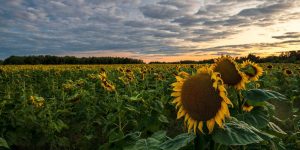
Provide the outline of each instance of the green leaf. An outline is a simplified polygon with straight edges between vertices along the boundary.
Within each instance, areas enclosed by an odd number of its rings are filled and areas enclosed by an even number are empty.
[[[146,149],[151,150],[160,150],[160,149],[159,145],[168,138],[166,135],[166,131],[161,131],[163,130],[155,132],[151,137],[150,137],[146,139],[136,139],[136,142],[133,144],[129,145],[125,147],[122,148],[125,150],[142,150]]]
[[[166,116],[165,115],[161,115],[158,117],[159,121],[160,121],[164,123],[169,123],[169,122]]]
[[[255,107],[253,110],[248,113],[240,114],[237,117],[238,119],[247,123],[248,124],[253,126],[257,128],[263,128],[267,126],[269,122],[269,118],[268,111],[262,107]]]
[[[163,141],[167,139],[168,137],[166,135],[166,131],[160,130],[162,131],[158,131],[154,133],[151,137],[160,141]]]
[[[282,141],[281,139],[274,139],[274,141],[272,140],[268,141],[270,142],[271,149],[274,150],[286,150],[286,148],[284,147],[286,147]]]
[[[256,143],[273,138],[274,136],[268,134],[263,132],[248,124],[242,121],[238,121],[236,118],[231,118],[229,121],[224,124],[224,129],[220,128],[216,129],[212,136],[213,140],[218,143],[225,145],[245,145],[249,144]]]
[[[124,108],[127,110],[137,114],[141,113],[136,109],[137,108],[131,105],[126,105]]]
[[[150,137],[150,138],[145,139],[141,139],[137,141],[134,147],[135,150],[160,150],[159,146],[160,142],[159,140],[155,139]]]
[[[177,150],[187,145],[193,140],[194,140],[195,136],[194,134],[184,133],[183,134],[177,135],[175,138],[171,139],[168,140],[161,144],[159,147],[164,150]]]
[[[263,105],[263,102],[269,100],[273,99],[274,100],[284,101],[287,100],[286,96],[283,95],[277,92],[269,90],[259,89],[252,89],[243,91],[242,92],[243,97],[247,100],[247,103],[253,106],[259,106]]]
[[[0,137],[0,149],[1,147],[5,148],[10,149],[5,139]]]
[[[277,136],[287,135],[287,133],[285,132],[278,126],[274,123],[273,122],[269,122],[268,124],[268,128],[270,129],[271,134],[273,134]]]
[[[114,131],[110,133],[108,139],[109,137],[109,143],[113,143],[121,140],[125,138],[124,134],[119,131]]]

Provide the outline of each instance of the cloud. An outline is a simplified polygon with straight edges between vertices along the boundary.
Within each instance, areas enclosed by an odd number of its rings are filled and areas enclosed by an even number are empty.
[[[145,22],[139,21],[129,20],[131,21],[125,21],[124,24],[125,25],[132,27],[141,28],[147,27],[147,24]]]
[[[156,5],[145,5],[147,6],[140,7],[141,12],[143,13],[145,17],[146,17],[157,19],[170,19],[178,17],[180,14],[179,10],[176,8],[170,6]]]
[[[203,48],[191,50],[194,52],[200,53],[207,52],[219,52],[219,54],[226,53],[227,53],[229,49],[231,52],[229,53],[238,53],[241,55],[243,55],[243,51],[245,53],[249,52],[254,51],[258,53],[263,53],[271,49],[278,49],[276,50],[281,51],[288,45],[298,45],[300,44],[300,40],[288,40],[284,41],[271,43],[257,43],[245,44],[229,45],[225,45],[213,47]]]
[[[300,32],[287,32],[283,35],[279,36],[272,36],[272,38],[279,39],[295,39],[300,38]]]
[[[96,55],[96,53],[117,54],[130,53],[135,57],[152,58],[156,57],[171,56],[192,55],[195,53],[200,56],[207,54],[216,55],[228,53],[234,54],[242,54],[246,49],[250,49],[256,46],[264,48],[277,47],[282,47],[288,45],[298,45],[299,30],[290,28],[282,29],[272,26],[281,23],[286,23],[292,20],[300,19],[299,2],[295,0],[280,1],[256,0],[188,0],[184,1],[180,0],[149,0],[145,1],[137,0],[74,0],[70,1],[60,0],[7,0],[0,4],[0,59],[13,55],[42,54],[65,55],[69,54],[76,55]],[[273,36],[267,36],[268,40],[276,41],[277,43],[262,44],[241,42],[227,44],[224,40],[240,40],[231,38],[245,32],[254,27],[262,27],[266,30],[282,30]],[[225,51],[232,48],[235,51]]]
[[[235,34],[237,33],[234,31],[224,31],[218,32],[210,30],[198,30],[193,33],[198,33],[199,36],[191,38],[192,39],[188,39],[194,42],[208,41],[212,41],[225,38],[228,36]]]
[[[209,19],[203,18],[201,18],[194,15],[187,15],[179,18],[177,18],[173,20],[174,23],[178,23],[179,25],[184,27],[187,26],[194,26],[200,23],[201,22],[208,20]]]
[[[290,8],[293,7],[294,3],[293,1],[284,1],[280,3],[277,3],[265,6],[266,5],[261,5],[255,8],[251,8],[242,10],[238,15],[243,16],[249,17],[253,16],[257,17],[259,16],[274,15],[280,13],[282,13],[282,11],[285,11]]]

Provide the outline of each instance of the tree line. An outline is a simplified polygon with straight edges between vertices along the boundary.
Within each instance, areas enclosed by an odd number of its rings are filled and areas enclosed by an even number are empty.
[[[254,54],[248,54],[248,56],[242,57],[235,57],[234,59],[238,62],[242,62],[245,60],[250,60],[257,63],[300,63],[300,50],[296,51],[293,51],[281,52],[279,56],[275,56],[261,57],[257,56]],[[207,60],[194,61],[188,60],[184,61],[170,62],[150,62],[150,64],[200,64],[213,63],[214,61],[214,59],[205,59]]]
[[[143,60],[129,58],[119,57],[84,57],[80,58],[72,56],[64,56],[64,57],[45,55],[46,56],[42,55],[38,56],[11,56],[0,62],[4,65],[17,65],[28,64],[32,65],[39,64],[144,64]]]
[[[137,59],[128,58],[120,57],[84,57],[80,58],[72,56],[64,56],[64,57],[45,55],[46,56],[42,55],[38,56],[11,56],[7,58],[4,60],[0,60],[0,64],[6,65],[11,64],[11,65],[16,64],[20,64],[18,65],[25,64],[144,64],[143,60]],[[300,50],[296,51],[281,52],[279,56],[275,56],[261,57],[257,56],[254,54],[249,54],[248,56],[242,57],[235,57],[236,62],[241,62],[245,60],[250,60],[259,63],[300,63]],[[184,61],[172,62],[150,62],[150,64],[201,64],[212,63],[215,61],[212,59],[205,59],[207,60],[194,61],[188,60]]]

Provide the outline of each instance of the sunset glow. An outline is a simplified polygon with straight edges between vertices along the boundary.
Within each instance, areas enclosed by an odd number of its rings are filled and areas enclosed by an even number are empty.
[[[0,8],[0,32],[1,36],[0,53],[0,59],[4,59],[12,55],[53,55],[64,56],[68,55],[80,57],[99,56],[128,57],[142,59],[146,62],[157,61],[199,60],[213,58],[223,55],[230,55],[235,57],[242,56],[252,53],[262,56],[275,55],[283,51],[299,50],[300,42],[300,2],[296,0],[255,0],[239,1],[217,0],[135,0],[120,0],[116,1],[110,0],[81,0],[67,1],[61,0],[45,1],[31,0],[27,1],[15,0],[4,1]]]

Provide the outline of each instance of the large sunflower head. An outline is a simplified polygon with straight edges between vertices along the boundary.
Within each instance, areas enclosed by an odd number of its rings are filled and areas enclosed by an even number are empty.
[[[245,83],[247,82],[247,78],[245,74],[239,70],[238,66],[234,60],[229,56],[223,56],[220,58],[216,59],[214,64],[212,66],[212,70],[215,72],[219,72],[221,75],[221,77],[224,82],[224,84],[226,84],[230,86],[234,86],[237,89],[244,89],[245,87]]]
[[[232,105],[231,101],[227,97],[227,93],[222,80],[219,73],[213,72],[210,68],[204,67],[199,69],[195,75],[190,75],[185,72],[180,72],[176,78],[176,82],[172,84],[174,92],[170,95],[176,97],[172,103],[176,104],[176,108],[178,109],[177,115],[177,119],[184,117],[184,121],[187,127],[189,132],[193,130],[196,134],[197,130],[203,133],[203,127],[205,124],[210,134],[213,130],[215,123],[217,123],[219,127],[223,127],[223,122],[225,118],[230,116],[230,114],[227,105],[228,104]]]
[[[260,78],[259,77],[263,75],[263,69],[255,63],[248,60],[244,61],[241,65],[241,69],[245,74],[248,79],[248,80],[252,81],[256,81]]]

